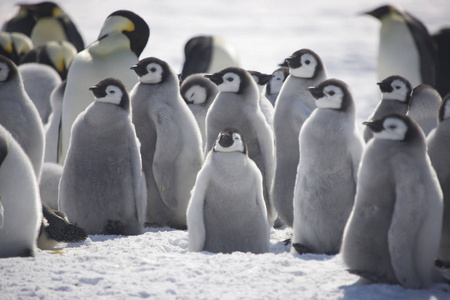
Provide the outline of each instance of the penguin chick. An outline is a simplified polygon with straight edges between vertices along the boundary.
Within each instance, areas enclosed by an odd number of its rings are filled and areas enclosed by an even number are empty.
[[[292,250],[300,254],[307,252],[326,254],[337,254],[340,249],[344,228],[353,207],[356,190],[356,178],[364,143],[355,123],[355,106],[351,92],[346,83],[336,79],[328,79],[316,86],[308,89],[317,102],[317,108],[309,117],[302,126],[298,140],[300,156],[294,192],[294,218]]]
[[[378,83],[380,89],[382,93],[382,98],[368,119],[371,120],[379,119],[387,114],[397,113],[406,115],[410,102],[411,97],[412,89],[411,85],[408,80],[402,77],[398,76],[391,76]],[[363,132],[364,141],[367,143],[373,136],[372,130],[368,127],[366,127]]]
[[[17,66],[23,58],[33,47],[32,41],[29,37],[24,34],[17,32],[0,32],[0,54],[8,58],[13,61]]]
[[[400,284],[406,288],[425,288],[434,283],[435,277],[434,261],[437,255],[441,233],[443,208],[442,193],[437,177],[426,152],[425,136],[417,123],[410,118],[400,114],[391,114],[376,120],[363,123],[374,132],[374,138],[369,142],[364,150],[358,175],[358,181],[355,204],[344,232],[343,244],[341,250],[344,262],[351,272],[373,282],[382,283]]]
[[[254,80],[257,84],[260,93],[259,96],[259,105],[266,119],[266,120],[271,127],[272,129],[273,125],[273,120],[274,110],[273,106],[264,94],[264,88],[267,84],[272,78],[272,74],[264,74],[260,72],[256,71],[248,71]]]
[[[430,131],[436,127],[438,122],[438,114],[440,106],[442,101],[441,97],[437,91],[432,87],[428,85],[422,84],[413,89],[412,93],[409,107],[407,115],[416,121],[419,125],[427,137]]]
[[[217,253],[229,253],[237,251],[256,253],[265,253],[269,252],[270,229],[263,195],[262,176],[260,171],[254,162],[248,156],[248,150],[244,138],[236,129],[226,128],[219,133],[212,149],[208,152],[205,162],[197,176],[196,183],[192,191],[187,212],[189,243],[189,252],[207,251]]]
[[[286,65],[286,67],[281,67],[273,71],[271,80],[267,83],[266,87],[266,91],[265,95],[270,102],[271,102],[273,106],[275,106],[275,102],[278,96],[282,86],[289,75],[289,69]]]

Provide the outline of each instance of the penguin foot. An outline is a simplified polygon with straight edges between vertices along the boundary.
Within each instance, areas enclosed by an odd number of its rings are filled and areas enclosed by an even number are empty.
[[[313,253],[313,251],[308,247],[307,246],[300,243],[292,243],[292,247],[295,249],[298,254],[303,255],[301,254]]]
[[[105,231],[107,234],[116,235],[122,235],[124,231],[125,228],[122,222],[118,220],[114,221],[115,220],[108,220],[108,222],[106,226],[104,227]]]
[[[283,241],[283,242],[285,246],[290,245],[292,240],[293,239],[289,238]]]
[[[36,255],[35,250],[31,249],[30,249],[26,248],[28,249],[24,249],[23,253],[19,256],[22,257],[35,257]]]

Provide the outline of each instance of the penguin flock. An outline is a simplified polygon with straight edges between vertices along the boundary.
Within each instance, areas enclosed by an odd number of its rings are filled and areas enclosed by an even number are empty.
[[[450,268],[450,162],[447,154],[450,137],[450,81],[441,82],[449,76],[448,32],[444,30],[432,37],[419,20],[399,7],[384,5],[366,13],[381,21],[378,63],[381,99],[360,132],[355,121],[356,101],[349,86],[341,80],[327,77],[326,63],[311,49],[303,48],[295,51],[269,74],[243,68],[231,46],[220,36],[195,36],[185,44],[185,61],[180,75],[162,58],[140,56],[150,38],[150,28],[141,16],[129,10],[113,11],[104,21],[96,41],[87,46],[69,16],[55,2],[20,4],[18,13],[4,22],[0,36],[0,257],[35,256],[38,248],[45,250],[61,247],[61,243],[84,241],[90,234],[139,235],[147,227],[170,227],[188,231],[189,251],[268,253],[270,244],[270,227],[292,227],[291,252],[296,254],[315,253],[333,255],[340,253],[349,272],[368,282],[398,284],[408,288],[425,288],[437,282],[449,282],[445,270]]]

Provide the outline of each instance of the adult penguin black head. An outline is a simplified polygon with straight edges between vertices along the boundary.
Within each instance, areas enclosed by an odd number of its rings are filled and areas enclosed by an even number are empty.
[[[117,79],[113,78],[108,78],[101,81],[97,84],[89,88],[93,93],[96,99],[96,101],[114,104],[117,105],[130,113],[130,101],[128,93],[125,87],[121,81]]]
[[[0,55],[6,56],[11,59],[17,66],[21,61],[30,51],[33,47],[33,45],[30,38],[24,34],[17,32],[0,32]]]

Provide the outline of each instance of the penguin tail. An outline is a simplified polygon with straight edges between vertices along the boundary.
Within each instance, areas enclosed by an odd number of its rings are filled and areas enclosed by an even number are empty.
[[[115,235],[121,235],[124,233],[125,227],[121,221],[119,220],[108,220],[108,221],[104,228],[106,234]]]

